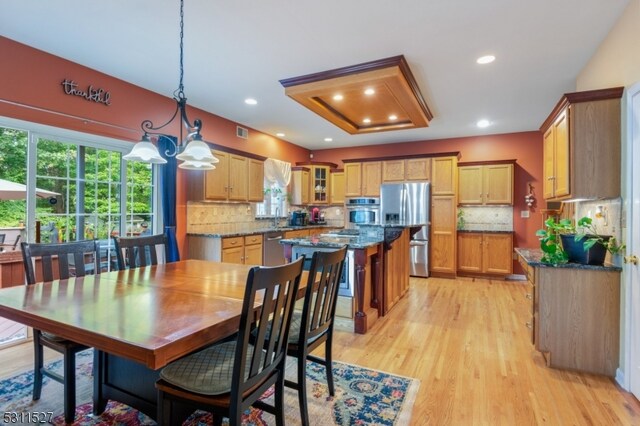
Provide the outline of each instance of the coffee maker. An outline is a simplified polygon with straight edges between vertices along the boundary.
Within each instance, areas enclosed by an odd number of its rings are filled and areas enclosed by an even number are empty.
[[[292,226],[306,226],[308,223],[307,211],[299,210],[291,213],[290,224]]]

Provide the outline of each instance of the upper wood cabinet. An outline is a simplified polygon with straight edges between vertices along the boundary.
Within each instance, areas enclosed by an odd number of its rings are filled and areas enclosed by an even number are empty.
[[[220,160],[216,165],[216,169],[205,172],[205,199],[212,200],[247,201],[248,189],[248,159],[240,155],[214,150],[212,154]]]
[[[367,197],[378,197],[380,194],[381,177],[382,165],[380,161],[372,161],[368,162],[349,162],[345,163],[345,196],[350,197],[366,196]]]
[[[331,172],[331,177],[330,204],[344,204],[345,198],[345,174],[343,170],[336,170]]]
[[[312,204],[325,204],[329,203],[330,191],[330,167],[321,165],[312,165],[310,178],[311,182],[311,186],[310,191]]]
[[[362,196],[375,197],[380,196],[381,174],[381,162],[378,161],[374,162],[364,162],[362,165]]]
[[[259,202],[264,202],[264,162],[262,161],[250,158],[248,161],[248,193],[247,197],[248,201]]]
[[[292,167],[292,174],[290,186],[291,200],[291,205],[301,205],[308,204],[310,200],[309,192],[310,190],[310,170],[305,167]]]
[[[344,169],[345,175],[345,197],[361,196],[362,169],[362,164],[358,162],[352,163],[345,163]]]
[[[382,161],[382,182],[398,182],[420,180],[429,180],[431,173],[431,159],[427,157],[423,158],[395,159]]]
[[[437,157],[432,159],[432,195],[455,195],[457,188],[457,157]]]
[[[623,92],[623,87],[565,94],[540,128],[543,136],[543,195],[546,200],[613,198],[620,197],[620,176],[621,114],[620,99]]]
[[[460,163],[458,170],[458,203],[462,205],[513,205],[514,160],[508,160],[510,162],[490,164],[482,164],[464,165],[467,163]]]

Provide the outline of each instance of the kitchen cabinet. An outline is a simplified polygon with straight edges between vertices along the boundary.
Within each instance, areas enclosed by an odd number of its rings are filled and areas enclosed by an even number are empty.
[[[430,258],[429,267],[432,275],[454,277],[456,273],[456,258],[457,254],[456,247],[457,243],[456,234],[457,193],[457,156],[433,157],[431,166],[432,180],[431,213]]]
[[[309,190],[310,192],[310,169],[305,167],[292,167],[292,174],[290,186],[291,202],[292,205],[304,205],[309,204],[310,200]]]
[[[345,172],[341,169],[331,170],[330,189],[330,204],[344,204],[345,200]]]
[[[533,324],[526,324],[534,333],[535,348],[543,354],[547,366],[615,377],[619,361],[620,317],[620,269],[604,267],[593,269],[576,268],[569,265],[555,267],[532,266],[533,276],[528,278],[535,293],[526,296],[533,305]],[[526,263],[526,258],[520,261]]]
[[[457,238],[457,259],[458,265],[457,270],[460,275],[468,274],[475,275],[501,275],[505,276],[511,274],[513,270],[512,266],[513,240],[511,233],[467,232],[459,232]]]
[[[228,237],[217,237],[193,235],[188,235],[188,258],[206,260],[220,262],[253,265],[262,265],[263,261],[263,234],[255,234],[255,235]]]
[[[205,172],[205,199],[212,200],[247,201],[248,197],[248,159],[238,154],[213,150],[213,155],[219,159],[219,163],[216,163],[216,169]]]
[[[623,92],[623,87],[565,94],[540,128],[543,136],[543,195],[546,200],[616,198],[620,196],[620,184],[621,108],[620,99]]]
[[[251,202],[264,202],[264,162],[256,159],[248,158],[248,187],[247,200]]]
[[[527,280],[523,299],[527,306],[527,310],[530,314],[527,318],[525,325],[529,331],[530,339],[532,344],[536,344],[536,333],[534,316],[536,309],[536,301],[535,296],[536,292],[535,285],[535,271],[534,267],[528,264],[523,257],[519,255],[518,260],[523,270]]]
[[[262,265],[262,235],[250,235],[252,236],[238,237],[230,237],[222,238],[222,245],[221,262],[230,263],[254,265]]]
[[[345,197],[354,197],[361,196],[362,168],[362,164],[358,162],[351,163],[345,163],[344,169],[345,173]]]
[[[379,197],[381,180],[382,165],[380,161],[372,161],[370,162],[345,162],[345,196],[350,197],[356,197],[360,196],[369,197]]]
[[[461,205],[513,205],[514,159],[506,164],[499,163],[495,164],[482,164],[464,165],[467,163],[460,163],[458,169],[458,203]]]
[[[307,237],[311,234],[309,229],[297,229],[299,230],[294,230],[286,231],[284,234],[284,239],[288,239],[301,238]]]
[[[449,156],[445,157],[436,157],[432,159],[432,195],[455,195],[457,190],[457,157],[453,156]]]
[[[422,158],[396,159],[386,160],[382,162],[382,183],[393,182],[398,182],[422,180],[429,180],[431,173],[431,158],[426,157]]]
[[[330,168],[326,166],[314,165],[311,168],[311,187],[310,191],[312,204],[328,204],[330,191]]]

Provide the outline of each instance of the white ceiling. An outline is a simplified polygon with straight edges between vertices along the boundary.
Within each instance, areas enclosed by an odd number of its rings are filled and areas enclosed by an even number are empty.
[[[316,149],[536,130],[563,93],[574,91],[577,76],[619,17],[630,0],[386,0],[185,0],[185,91],[189,104],[268,134],[286,133],[285,140],[312,149]],[[178,85],[179,0],[3,0],[0,6],[0,34],[108,74],[170,97]],[[404,54],[434,116],[429,128],[351,136],[285,96],[278,80],[398,55]],[[498,58],[493,64],[482,66],[475,64],[476,57],[491,53]],[[475,124],[482,117],[494,123],[486,129],[478,129]],[[251,107],[242,102],[249,96],[258,99],[258,105]],[[333,142],[324,142],[324,137],[333,137]],[[9,58],[2,58],[4,67]]]

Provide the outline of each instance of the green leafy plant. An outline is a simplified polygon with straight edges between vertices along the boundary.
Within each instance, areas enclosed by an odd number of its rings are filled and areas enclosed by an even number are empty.
[[[569,257],[562,247],[560,237],[561,234],[568,234],[575,233],[575,228],[569,219],[564,219],[557,221],[552,218],[548,218],[545,222],[545,229],[541,229],[536,232],[536,236],[540,239],[540,246],[543,253],[541,260],[543,263],[554,264],[554,265],[567,263]]]
[[[597,243],[601,244],[608,252],[614,255],[624,253],[626,246],[618,243],[615,237],[604,238],[603,236],[599,234],[591,218],[587,217],[583,217],[578,220],[578,227],[580,230],[575,237],[575,241],[580,241],[586,238],[583,244],[584,250],[587,251]]]
[[[457,214],[457,229],[464,229],[466,222],[464,216],[464,210],[460,209],[458,209]]]

